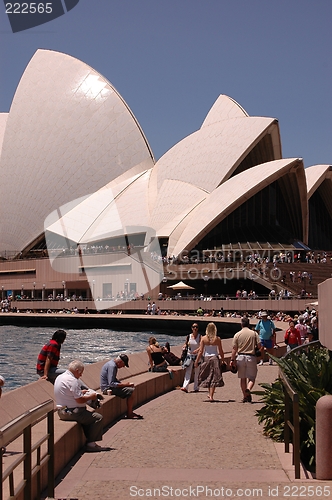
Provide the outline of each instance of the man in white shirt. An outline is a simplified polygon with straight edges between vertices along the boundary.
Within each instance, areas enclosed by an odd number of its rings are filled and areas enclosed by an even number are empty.
[[[243,393],[243,403],[248,402],[252,402],[251,391],[255,383],[257,372],[257,360],[255,352],[256,347],[260,348],[260,340],[257,333],[249,328],[250,325],[249,318],[243,317],[241,320],[241,325],[242,329],[236,333],[233,339],[233,347],[231,357],[231,365],[237,366],[241,389]]]
[[[103,416],[96,412],[91,412],[86,409],[86,402],[97,399],[97,393],[88,389],[82,389],[82,384],[79,379],[84,370],[84,366],[82,362],[78,360],[74,360],[68,366],[67,370],[56,378],[54,386],[54,392],[59,418],[66,421],[76,421],[82,425],[84,433],[87,439],[86,451],[92,452],[107,451],[111,450],[97,445],[95,441],[101,441],[103,432]]]
[[[298,323],[295,326],[295,328],[299,331],[301,338],[302,344],[304,344],[306,340],[308,332],[308,329],[305,323],[304,322],[304,316],[302,315],[300,315],[298,319]]]

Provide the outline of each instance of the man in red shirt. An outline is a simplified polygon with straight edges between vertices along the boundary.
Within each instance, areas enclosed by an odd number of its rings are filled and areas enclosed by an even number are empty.
[[[60,357],[60,352],[61,346],[65,340],[66,336],[66,332],[63,330],[57,330],[53,335],[51,340],[44,345],[40,352],[38,356],[36,369],[39,376],[44,379],[48,380],[53,383],[56,377],[67,370],[64,369],[59,369],[58,364]]]

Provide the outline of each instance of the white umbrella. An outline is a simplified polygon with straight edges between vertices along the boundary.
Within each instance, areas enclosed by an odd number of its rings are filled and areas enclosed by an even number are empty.
[[[192,287],[186,284],[182,281],[179,282],[166,288],[170,288],[174,290],[184,290],[189,289],[194,290],[194,287]]]

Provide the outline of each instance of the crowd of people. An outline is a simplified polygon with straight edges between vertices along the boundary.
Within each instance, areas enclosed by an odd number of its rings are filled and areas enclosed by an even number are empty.
[[[183,384],[180,388],[184,393],[188,393],[190,383],[193,378],[193,391],[197,392],[202,388],[208,389],[208,400],[213,403],[216,389],[224,386],[223,371],[229,369],[239,376],[243,403],[252,402],[252,391],[256,379],[258,366],[263,364],[265,352],[272,355],[276,346],[276,328],[274,322],[278,317],[269,316],[267,311],[260,311],[252,318],[256,320],[256,326],[250,329],[250,316],[240,317],[241,328],[233,337],[231,357],[229,367],[225,362],[222,341],[217,334],[217,328],[214,322],[208,323],[204,335],[200,334],[198,322],[193,322],[190,333],[186,337],[181,358],[172,353],[168,342],[161,347],[156,338],[151,336],[146,350],[148,358],[148,370],[152,372],[168,372],[170,377],[173,378],[172,366],[181,366],[185,372]],[[39,377],[54,384],[54,393],[58,415],[61,420],[76,421],[81,424],[87,440],[86,450],[90,452],[104,451],[110,449],[96,443],[102,439],[103,426],[101,414],[96,411],[105,395],[114,395],[126,400],[126,418],[138,420],[144,418],[133,410],[135,385],[131,382],[118,380],[118,370],[124,367],[129,367],[129,358],[127,354],[121,354],[103,364],[100,375],[100,394],[88,388],[80,379],[84,371],[84,364],[79,360],[71,361],[66,370],[58,367],[62,345],[64,344],[67,334],[64,330],[56,330],[49,341],[42,347],[37,359],[36,370]],[[284,337],[288,352],[300,345],[318,339],[318,318],[315,310],[306,310],[302,314],[287,318],[289,324]],[[5,380],[0,375],[0,398]],[[87,405],[91,407],[93,411],[87,410]],[[269,363],[273,363],[270,356]]]
[[[66,338],[66,332],[62,330],[57,330],[52,337],[42,348],[37,359],[36,371],[40,378],[47,380],[54,385],[54,393],[59,420],[76,421],[81,424],[87,441],[85,451],[92,452],[106,451],[111,448],[100,446],[97,442],[102,440],[103,428],[102,415],[96,411],[100,406],[103,395],[111,394],[127,400],[127,411],[126,418],[131,419],[140,419],[144,418],[133,411],[135,385],[130,382],[124,382],[117,379],[118,368],[129,367],[129,357],[125,354],[121,354],[103,365],[100,375],[100,387],[102,394],[88,388],[80,379],[84,371],[84,364],[79,360],[72,360],[66,369],[58,368],[61,348]],[[91,407],[94,411],[87,410],[87,405]]]

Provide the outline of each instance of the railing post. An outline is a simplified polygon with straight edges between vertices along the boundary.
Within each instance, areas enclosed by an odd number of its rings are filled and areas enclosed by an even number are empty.
[[[46,484],[42,485],[41,481],[43,474],[42,470],[47,461],[48,471],[48,490],[50,498],[54,497],[54,419],[53,411],[54,407],[53,400],[49,400],[35,407],[9,422],[0,428],[0,471],[1,479],[0,500],[2,500],[4,495],[3,488],[4,481],[8,480],[10,498],[24,498],[24,500],[31,500],[33,488],[36,484],[35,497],[40,499],[41,493],[41,486],[46,487]],[[20,451],[15,460],[3,471],[3,461],[4,447],[20,437],[23,438],[23,451],[20,443]],[[47,432],[36,442],[32,443],[32,427],[47,418]],[[19,485],[15,489],[14,482],[14,473],[20,467],[19,475],[15,479],[15,483],[21,478]],[[47,440],[47,453],[42,453],[42,446]],[[36,451],[36,462],[33,466],[32,454]]]
[[[31,425],[28,425],[23,432],[23,450],[25,455],[24,460],[24,479],[25,483],[24,494],[24,500],[31,500],[32,496],[32,490],[31,467],[32,462],[31,455]]]
[[[3,500],[3,455],[4,451],[2,447],[0,447],[0,467],[1,483],[0,496],[0,500]]]
[[[287,391],[284,385],[283,386],[284,397],[285,403],[284,424],[284,435],[285,449],[285,453],[289,453],[289,428],[290,408],[290,399]]]
[[[280,378],[282,382],[285,400],[284,432],[285,448],[285,452],[289,454],[290,430],[292,431],[292,441],[293,445],[292,462],[295,467],[295,478],[300,479],[300,440],[299,417],[299,400],[298,395],[291,386],[287,378],[284,373],[280,370]],[[290,418],[290,407],[292,401],[292,422]]]
[[[54,418],[54,414],[53,410],[48,412],[47,419],[48,443],[48,454],[49,458],[48,465],[48,498],[54,498],[55,485],[54,474]]]
[[[295,469],[295,479],[300,479],[300,444],[299,411],[299,400],[297,392],[293,397],[293,425],[294,429],[293,434],[293,457]]]

